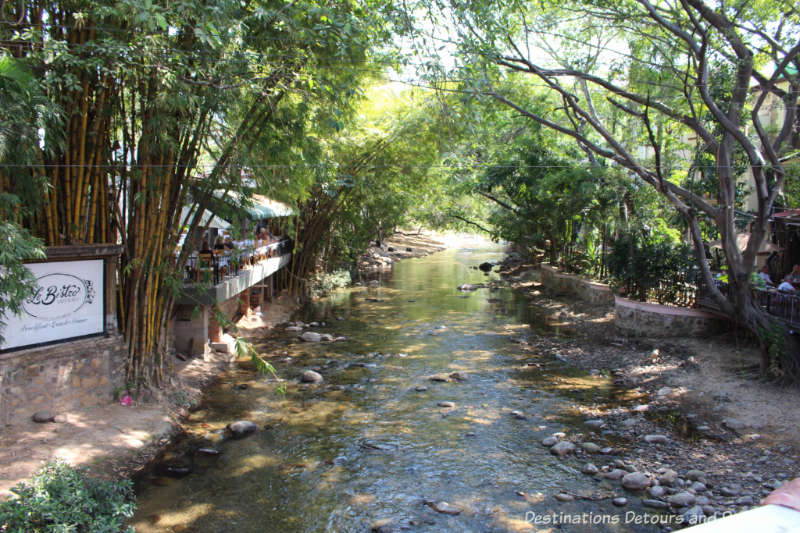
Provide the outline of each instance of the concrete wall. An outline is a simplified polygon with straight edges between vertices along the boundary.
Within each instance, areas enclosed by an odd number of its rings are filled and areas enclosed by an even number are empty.
[[[47,410],[57,414],[71,409],[101,405],[110,402],[116,389],[124,385],[125,344],[122,336],[116,334],[106,337],[98,337],[0,354],[0,421],[6,425],[22,418],[30,418],[35,411]]]
[[[575,275],[567,274],[561,272],[556,268],[544,262],[541,266],[541,280],[545,288],[558,294],[568,294],[576,296],[583,300],[600,305],[606,305],[610,306],[614,304],[614,297],[610,287],[608,285],[587,280]]]
[[[700,337],[718,333],[727,329],[729,323],[724,317],[708,312],[690,308],[684,308],[632,301],[621,297],[615,297],[615,324],[622,334],[634,336],[667,337],[679,336]]]

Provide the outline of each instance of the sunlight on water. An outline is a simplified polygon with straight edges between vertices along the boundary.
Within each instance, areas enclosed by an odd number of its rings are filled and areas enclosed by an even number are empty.
[[[468,532],[505,531],[550,531],[529,521],[532,512],[616,512],[608,502],[579,501],[563,504],[553,501],[554,492],[603,488],[577,471],[574,461],[561,462],[538,442],[555,431],[581,431],[580,404],[618,401],[609,380],[565,369],[548,360],[547,376],[526,361],[544,357],[521,348],[518,339],[553,333],[520,299],[499,283],[465,294],[455,289],[461,283],[488,283],[497,279],[471,267],[485,261],[500,261],[503,249],[490,243],[483,249],[453,250],[398,263],[379,287],[358,287],[338,293],[304,311],[297,319],[325,321],[327,325],[312,330],[347,336],[347,341],[311,345],[282,330],[255,343],[288,382],[286,396],[276,396],[273,383],[244,369],[232,372],[207,394],[207,401],[186,423],[188,437],[176,445],[173,456],[194,469],[185,479],[166,480],[153,473],[138,485],[139,510],[133,524],[138,532],[277,532],[368,531],[376,524],[387,523],[414,531]],[[261,429],[243,440],[219,441],[220,431],[229,422],[244,419],[255,421]],[[326,378],[322,385],[299,384],[298,377],[305,369],[314,369]],[[626,526],[575,526],[569,531],[634,531]],[[431,504],[442,500],[462,511],[457,516],[435,512]],[[219,448],[220,456],[200,458],[190,452],[200,446]],[[525,419],[514,418],[512,411],[523,412]]]

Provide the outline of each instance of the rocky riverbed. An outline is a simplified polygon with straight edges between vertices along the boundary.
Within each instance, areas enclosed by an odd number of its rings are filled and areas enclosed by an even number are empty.
[[[622,400],[619,405],[575,404],[575,412],[584,419],[583,431],[552,436],[541,442],[558,456],[570,457],[594,486],[610,481],[624,488],[631,496],[614,499],[614,505],[625,506],[635,497],[647,508],[680,513],[687,523],[737,512],[759,505],[763,497],[799,473],[794,392],[741,377],[724,357],[745,351],[750,353],[735,360],[740,365],[756,358],[755,347],[730,335],[711,339],[630,339],[617,335],[613,325],[613,309],[571,301],[549,293],[539,282],[534,268],[516,263],[506,265],[505,277],[541,314],[543,322],[561,330],[561,335],[529,335],[517,340],[532,355],[528,364],[545,373],[550,365],[569,365],[595,376],[611,376]],[[762,396],[769,398],[781,412],[773,419],[772,410],[762,411]],[[712,379],[701,377],[703,373],[722,378]],[[578,496],[564,493],[562,499]]]

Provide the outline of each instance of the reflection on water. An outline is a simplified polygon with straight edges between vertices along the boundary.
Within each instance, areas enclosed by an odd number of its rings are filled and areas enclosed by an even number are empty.
[[[583,513],[614,514],[620,523],[600,526],[589,521],[562,526],[569,531],[635,531],[625,523],[623,512],[593,497],[606,495],[615,487],[580,475],[576,459],[560,461],[538,442],[555,431],[583,432],[578,408],[581,404],[606,403],[616,394],[607,379],[566,370],[558,362],[524,349],[519,342],[545,332],[542,324],[530,316],[526,302],[471,266],[502,259],[502,248],[490,245],[480,250],[452,250],[398,263],[380,286],[367,286],[341,292],[303,311],[298,320],[326,322],[313,330],[347,336],[346,342],[305,344],[286,331],[256,344],[289,382],[285,396],[276,396],[273,383],[245,368],[233,372],[208,393],[205,405],[188,419],[188,438],[176,447],[174,460],[193,467],[190,476],[175,481],[153,475],[140,482],[136,531],[275,532],[367,531],[381,522],[412,531],[472,532],[501,531],[551,531],[550,526],[533,524],[534,516]],[[246,439],[218,441],[225,424],[238,419],[253,420],[262,429]],[[301,371],[313,368],[325,377],[324,385],[299,384]],[[462,510],[457,516],[439,513],[425,503],[443,501]],[[562,489],[590,499],[559,503],[551,496]],[[484,282],[491,286],[464,294],[455,289],[459,284]],[[215,447],[223,453],[208,458],[192,453],[199,446]],[[512,417],[511,411],[520,411],[525,418]]]

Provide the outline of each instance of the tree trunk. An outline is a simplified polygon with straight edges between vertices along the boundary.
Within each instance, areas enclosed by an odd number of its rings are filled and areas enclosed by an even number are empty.
[[[793,330],[781,319],[769,313],[758,305],[751,288],[748,283],[739,283],[735,281],[730,283],[728,297],[734,308],[733,320],[753,333],[758,338],[761,349],[761,375],[769,379],[788,384],[800,382],[800,344]],[[729,273],[729,280],[733,278],[733,273]]]

